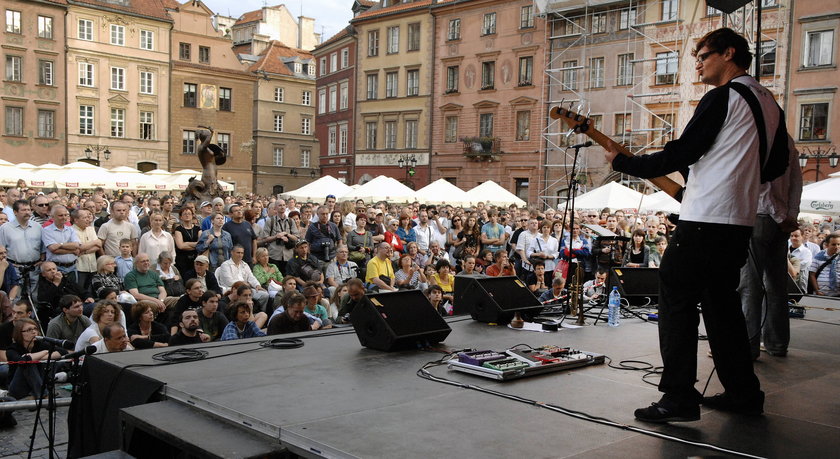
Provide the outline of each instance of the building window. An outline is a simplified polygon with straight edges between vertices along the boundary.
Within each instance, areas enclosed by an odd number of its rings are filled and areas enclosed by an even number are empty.
[[[198,57],[199,63],[208,64],[210,63],[210,47],[204,46],[199,46],[199,53]]]
[[[458,116],[447,116],[445,120],[445,143],[454,143],[457,141],[458,121]]]
[[[577,60],[571,60],[569,61],[564,61],[562,66],[564,70],[562,72],[562,86],[561,90],[577,90],[577,69],[574,67],[577,67]]]
[[[79,123],[80,127],[79,132],[80,135],[94,135],[94,106],[84,105],[80,105],[79,110]]]
[[[810,67],[828,65],[832,64],[832,57],[834,53],[833,48],[833,30],[807,32],[806,37],[804,67]]]
[[[330,72],[334,72],[338,70],[338,54],[336,53],[331,53],[330,56]]]
[[[337,87],[332,85],[329,89],[329,111],[334,113],[337,109]]]
[[[154,94],[154,75],[152,72],[144,71],[140,71],[140,87],[139,92],[142,94]]]
[[[341,124],[339,127],[339,149],[338,153],[342,155],[347,154],[348,150],[348,128],[347,124]]]
[[[517,197],[527,202],[529,199],[529,187],[530,183],[528,178],[514,178],[515,193]]]
[[[113,45],[124,46],[125,42],[125,30],[124,26],[114,24],[110,24],[110,43]]]
[[[147,30],[140,30],[140,48],[146,50],[154,50],[154,32]]]
[[[625,8],[620,11],[619,24],[619,30],[625,30],[632,26],[636,26],[636,21],[637,13],[636,8]]]
[[[14,81],[18,82],[22,81],[22,57],[18,56],[6,56],[6,66],[5,79],[8,81]]]
[[[367,100],[373,100],[377,99],[378,75],[374,74],[369,74],[371,75],[367,75]]]
[[[275,114],[274,117],[274,131],[277,132],[283,132],[283,128],[284,116],[282,115]]]
[[[590,115],[589,117],[591,121],[591,126],[600,131],[602,131],[603,115]]]
[[[529,28],[534,27],[534,22],[533,5],[527,5],[520,8],[520,29]]]
[[[316,73],[315,72],[315,66],[314,61],[310,61],[312,62],[308,64],[306,64],[306,73],[311,77],[315,77]]]
[[[224,156],[229,157],[231,156],[230,143],[231,143],[230,134],[226,133],[217,133],[217,144],[224,153]]]
[[[140,127],[140,138],[143,140],[155,140],[154,117],[154,113],[149,111],[142,111],[139,113]]]
[[[283,88],[279,87],[275,87],[277,88],[274,88],[274,101],[277,102],[283,102],[284,100],[284,92]]]
[[[94,87],[94,64],[83,62],[79,62],[79,86]]]
[[[722,14],[722,12],[714,7],[710,6],[707,5],[706,10],[706,16],[709,17],[717,16]]]
[[[332,156],[336,154],[337,132],[337,126],[329,126],[328,131],[328,156]]]
[[[661,21],[672,21],[678,19],[678,10],[679,6],[678,4],[678,0],[662,0],[661,7]]]
[[[377,126],[377,122],[366,122],[366,148],[370,150],[376,149]]]
[[[805,141],[812,140],[825,140],[827,132],[828,103],[817,103],[813,104],[801,104],[800,129],[799,140]]]
[[[326,75],[328,70],[327,67],[327,62],[326,57],[321,57],[319,61],[320,69],[320,74],[321,76]]]
[[[577,16],[572,18],[567,18],[561,21],[557,21],[553,26],[557,31],[560,36],[581,35],[584,30],[584,25],[585,16]]]
[[[88,41],[93,41],[93,23],[91,20],[81,19],[78,22],[78,39]]]
[[[590,88],[603,88],[605,85],[604,79],[604,75],[605,57],[598,57],[590,59]]]
[[[299,63],[294,63],[293,67],[294,69],[294,73],[299,74],[303,72],[303,64],[298,62]]]
[[[633,66],[634,53],[618,54],[618,65],[617,84],[618,86],[631,85],[633,82],[634,67]]]
[[[273,150],[273,165],[276,166],[283,166],[283,157],[284,149],[281,147],[274,147]]]
[[[459,72],[459,66],[448,66],[447,69],[447,78],[446,93],[454,93],[458,92]]]
[[[407,70],[407,85],[406,96],[415,96],[419,95],[419,70]]]
[[[407,120],[405,123],[405,149],[417,149],[418,127],[418,120]]]
[[[5,29],[7,33],[21,34],[21,12],[7,9],[6,12],[6,27]]]
[[[340,100],[339,105],[340,110],[346,110],[349,105],[349,86],[347,82],[345,82],[340,84],[339,95]]]
[[[591,25],[590,29],[593,34],[601,33],[605,33],[607,30],[607,13],[596,13],[591,16]]]
[[[516,111],[516,141],[526,141],[530,140],[530,111]]]
[[[46,39],[53,39],[53,18],[39,15],[37,21],[38,19],[38,37]]]
[[[326,98],[326,89],[320,89],[318,95],[319,95],[318,102],[318,114],[322,114],[326,112],[327,107]]]
[[[184,87],[183,92],[184,92],[183,99],[183,103],[184,107],[190,107],[195,108],[197,105],[197,85],[190,83],[184,83]]]
[[[5,135],[14,136],[23,136],[23,107],[11,107],[7,106],[5,109]],[[8,16],[8,10],[7,12],[7,18]]]
[[[54,81],[54,63],[51,61],[40,60],[39,63],[39,85],[53,86]]]
[[[232,111],[232,88],[219,87],[219,111]]]
[[[306,106],[310,106],[311,104],[311,91],[303,91],[302,94],[302,105]]]
[[[671,50],[671,52],[656,53],[656,75],[655,84],[674,84],[676,81],[678,62],[677,52]]]
[[[189,61],[191,58],[191,43],[183,43],[182,41],[179,45],[179,60],[185,60]]]
[[[449,40],[456,40],[460,39],[460,28],[461,22],[460,18],[456,18],[449,21],[447,38]]]
[[[615,114],[614,123],[614,135],[619,136],[627,134],[631,131],[632,127],[632,121],[631,114],[628,113],[624,114]]]
[[[110,88],[113,90],[125,90],[125,69],[118,67],[111,67],[111,84]]]
[[[770,40],[760,42],[759,60],[760,76],[772,76],[775,74],[776,56],[776,40]]]
[[[38,137],[45,138],[55,138],[55,112],[51,110],[38,110]]]
[[[311,159],[311,151],[308,149],[302,149],[301,152],[301,167],[305,168],[309,168],[311,163],[310,161]]]
[[[399,43],[400,33],[399,26],[395,26],[387,28],[387,40],[388,38],[387,47],[387,53],[390,54],[399,53]]]
[[[528,56],[526,57],[519,57],[519,69],[518,86],[529,86],[533,84],[533,56]]]
[[[397,129],[397,125],[396,121],[386,121],[384,124],[384,142],[385,140],[384,149],[396,149]]]
[[[487,113],[483,114],[480,114],[479,133],[479,137],[492,137],[493,133],[494,115],[491,113]]]
[[[387,72],[386,75],[386,98],[392,98],[397,97],[398,87],[398,72]]]
[[[420,35],[421,27],[420,23],[413,23],[408,25],[408,51],[416,51],[420,50],[421,34]]]
[[[482,31],[482,35],[496,34],[496,12],[486,13],[483,18]]]
[[[116,137],[120,138],[125,137],[125,109],[113,108],[111,110],[111,129],[110,133],[111,137]]]
[[[196,132],[191,130],[184,130],[182,137],[182,154],[188,155],[192,155],[196,154],[195,148],[196,136]]]
[[[495,67],[495,61],[489,61],[487,62],[482,62],[482,84],[481,89],[494,89]]]
[[[379,30],[368,31],[368,56],[378,56],[379,48]]]
[[[311,118],[305,117],[304,116],[301,120],[301,130],[302,134],[306,135],[310,135],[311,133]]]
[[[348,48],[344,48],[341,52],[341,68],[343,69],[349,67],[349,50]]]

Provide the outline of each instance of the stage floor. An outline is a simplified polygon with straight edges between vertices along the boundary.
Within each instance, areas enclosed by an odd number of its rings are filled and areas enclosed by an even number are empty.
[[[244,429],[277,439],[294,452],[333,457],[520,457],[629,458],[719,456],[724,454],[707,448],[683,444],[578,419],[555,412],[482,393],[421,379],[415,373],[424,363],[440,358],[443,354],[418,351],[386,353],[361,348],[351,328],[341,335],[304,334],[303,348],[284,350],[260,348],[258,338],[221,347],[201,346],[213,357],[254,349],[237,355],[167,366],[135,368],[128,370],[165,383],[164,396],[234,422]],[[642,381],[642,372],[617,370],[604,364],[508,382],[499,382],[447,370],[444,365],[431,370],[434,375],[473,384],[698,442],[707,443],[761,457],[837,457],[840,444],[840,311],[809,309],[805,320],[791,319],[792,336],[789,356],[781,359],[763,353],[754,366],[766,395],[764,417],[744,417],[703,409],[701,421],[669,425],[644,424],[633,419],[633,410],[659,399],[657,388]],[[656,324],[626,319],[618,329],[601,324],[551,333],[516,331],[457,318],[451,322],[453,330],[444,344],[450,348],[504,349],[523,342],[530,345],[556,344],[607,354],[613,361],[638,360],[660,365]],[[160,349],[95,356],[116,366],[155,363],[150,357]],[[698,351],[698,387],[701,391],[712,369],[707,343],[701,341]],[[840,306],[840,302],[807,298],[802,303],[820,308]],[[721,392],[720,383],[713,377],[706,394]]]

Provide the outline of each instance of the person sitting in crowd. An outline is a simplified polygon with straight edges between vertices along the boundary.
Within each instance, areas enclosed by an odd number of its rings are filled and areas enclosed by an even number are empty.
[[[288,300],[284,312],[273,317],[268,326],[268,334],[271,335],[300,332],[319,329],[321,325],[317,322],[311,322],[304,313],[306,302],[306,298],[302,295],[298,293],[292,293]]]
[[[546,282],[545,263],[539,259],[532,264],[533,272],[528,273],[525,279],[525,283],[529,290],[536,295],[540,295],[547,290],[548,290]]]
[[[316,318],[320,321],[320,328],[325,329],[332,328],[332,321],[331,321],[327,310],[320,302],[321,298],[322,298],[317,287],[311,285],[306,287],[305,288],[303,294],[306,300],[304,311],[307,314]]]
[[[347,235],[345,239],[347,248],[349,249],[348,259],[359,265],[364,266],[370,258],[373,251],[374,245],[373,236],[371,232],[367,230],[367,216],[361,212],[356,218],[355,227]]]
[[[340,284],[346,283],[350,279],[359,276],[359,268],[356,263],[348,259],[350,251],[347,245],[340,245],[336,252],[336,258],[326,265],[325,284],[333,291]]]
[[[410,254],[407,253],[400,256],[398,263],[398,268],[395,272],[395,285],[399,290],[416,289],[422,289],[421,285],[427,285],[429,282],[423,272],[423,269],[415,263]]]
[[[135,266],[133,270],[126,275],[124,281],[125,287],[136,301],[145,300],[152,301],[156,306],[156,313],[161,313],[167,309],[167,303],[174,304],[177,298],[169,298],[165,289],[164,284],[156,270],[151,270],[151,260],[147,254],[141,253],[135,257]]]
[[[485,275],[495,277],[500,276],[510,276],[514,275],[514,272],[507,255],[505,251],[501,250],[493,253],[494,263],[486,268]]]
[[[439,260],[446,260],[452,267],[453,262],[450,258],[447,252],[441,248],[441,244],[436,240],[432,240],[429,244],[429,251],[427,255],[427,263],[430,264],[436,265]]]
[[[466,255],[462,260],[462,265],[461,263],[462,270],[456,274],[460,275],[484,275],[476,270],[476,257],[473,255]]]
[[[348,281],[347,286],[348,292],[340,301],[340,305],[338,315],[338,321],[341,323],[349,323],[351,314],[355,308],[361,305],[370,303],[370,301],[367,297],[364,283],[359,279],[355,278]]]
[[[201,284],[204,291],[212,290],[212,291],[217,292],[221,291],[215,275],[209,270],[210,264],[208,257],[204,255],[197,255],[193,263],[194,269],[185,273],[184,274],[183,278],[187,281],[194,279],[198,280]]]
[[[38,302],[39,306],[37,311],[41,323],[47,323],[58,314],[60,303],[60,299],[65,295],[74,295],[81,298],[85,298],[85,302],[92,303],[94,299],[84,294],[75,282],[64,275],[53,262],[46,261],[41,264],[41,277],[38,282]]]
[[[269,262],[269,251],[264,247],[259,247],[256,252],[256,262],[254,265],[252,272],[254,276],[262,287],[270,292],[275,290],[269,290],[269,282],[274,282],[279,285],[282,285],[283,277],[279,267]]]
[[[214,272],[222,263],[230,258],[230,252],[233,247],[233,242],[231,234],[222,228],[225,223],[225,216],[220,213],[215,213],[210,221],[210,227],[203,229],[196,246],[197,253],[206,253],[210,262],[210,270]]]
[[[142,300],[131,306],[131,314],[133,321],[132,325],[128,327],[127,332],[130,344],[136,349],[144,349],[162,347],[166,347],[170,337],[170,334],[164,325],[155,321],[154,303],[146,300]]]
[[[339,312],[340,308],[341,300],[349,291],[347,284],[340,284],[335,290],[330,299],[329,303],[329,307],[327,308],[329,316],[334,322],[338,323]]]
[[[809,249],[804,245],[804,239],[801,229],[796,229],[790,233],[789,240],[789,255],[799,261],[799,268],[795,270],[790,260],[788,263],[788,270],[789,274],[794,280],[797,285],[803,292],[807,291],[807,287],[809,272],[813,259],[813,255]]]
[[[173,263],[172,253],[164,251],[158,255],[157,266],[156,271],[163,282],[168,295],[177,297],[183,294],[184,285],[184,281],[178,269]]]
[[[4,351],[9,362],[32,362],[44,360],[48,358],[55,360],[60,358],[69,352],[59,347],[55,348],[51,351],[51,346],[47,343],[34,339],[40,334],[38,325],[34,320],[27,318],[22,318],[14,321],[13,344]],[[8,395],[13,398],[20,399],[29,396],[40,398],[42,394],[43,378],[42,366],[29,363],[16,363],[9,366],[9,378]],[[56,379],[66,380],[66,374],[62,376],[56,374]]]
[[[404,246],[402,241],[397,233],[398,229],[399,221],[396,219],[389,219],[387,229],[383,234],[383,242],[388,243],[392,247],[394,251],[398,253],[402,253],[404,249]],[[376,248],[374,248],[374,255],[375,257]]]
[[[606,301],[606,289],[607,271],[602,268],[597,271],[594,279],[588,281],[583,284],[583,297],[585,301],[600,303]]]
[[[253,313],[253,291],[252,287],[243,281],[237,281],[225,295],[220,299],[220,306],[223,305],[223,310],[230,321],[234,319],[233,305],[239,302],[245,302],[252,306],[252,315],[248,320],[255,322],[260,328],[264,327],[268,319],[266,312],[261,312]]]
[[[826,248],[815,255],[810,267],[810,284],[813,289],[814,294],[818,295],[835,297],[840,296],[840,255],[840,234],[830,234],[826,239]]]
[[[51,320],[48,325],[46,333],[47,337],[69,341],[75,344],[81,335],[91,324],[91,320],[83,314],[83,302],[77,295],[63,295],[59,301],[62,312]]]
[[[203,331],[200,327],[199,313],[194,309],[188,309],[181,312],[177,332],[173,333],[167,342],[171,346],[202,343],[211,341],[211,336]],[[249,308],[248,304],[244,304]]]
[[[210,341],[215,341],[219,339],[223,330],[227,326],[228,322],[227,318],[219,310],[219,295],[214,291],[206,291],[200,299],[202,306],[198,314],[200,327],[199,328],[210,337]]]
[[[127,350],[133,350],[133,348],[129,342],[125,327],[121,324],[117,323],[113,323],[104,327],[102,331],[102,339],[93,344],[96,349],[95,354],[98,354],[114,352],[121,352]]]
[[[308,282],[323,282],[323,277],[319,261],[309,253],[310,244],[305,240],[299,240],[295,246],[295,256],[288,261],[286,276],[294,278],[300,288]]]
[[[405,254],[407,254],[412,260],[412,262],[421,268],[424,268],[428,264],[428,260],[427,256],[420,252],[419,245],[415,242],[409,242],[406,246]]]
[[[181,319],[182,312],[189,309],[200,309],[202,306],[201,299],[204,293],[204,290],[200,282],[196,279],[190,279],[186,285],[186,293],[180,297],[175,304],[169,319],[170,334],[176,334],[178,323]]]
[[[21,278],[14,266],[7,260],[7,250],[4,246],[0,245],[0,291],[4,292],[10,301],[15,301],[20,294],[22,282]]]
[[[366,270],[366,282],[369,289],[375,289],[379,291],[392,291],[396,290],[395,281],[395,273],[389,255],[392,246],[386,242],[378,244],[376,255],[368,263]]]
[[[102,291],[107,288],[116,290],[118,292],[124,292],[125,290],[123,279],[115,273],[117,265],[114,257],[107,255],[103,255],[98,258],[96,263],[97,269],[91,279],[91,292],[94,298],[100,299]]]
[[[439,285],[432,285],[423,292],[431,304],[440,315],[443,316],[452,315],[454,311],[450,302],[444,299],[444,292]]]
[[[451,275],[451,266],[447,260],[441,258],[435,265],[435,272],[429,279],[429,284],[439,286],[443,292],[443,300],[450,303],[454,303],[454,276]]]
[[[75,351],[83,350],[89,345],[94,344],[102,339],[102,332],[107,325],[114,323],[120,323],[125,331],[125,317],[120,307],[115,301],[107,300],[101,300],[95,306],[91,317],[92,321],[91,325],[82,333],[76,342]]]
[[[657,236],[654,240],[654,248],[650,251],[649,258],[649,267],[657,268],[661,265],[662,259],[668,244],[668,239],[664,236]]]
[[[645,231],[641,229],[637,229],[633,231],[631,241],[627,248],[626,248],[622,265],[628,267],[649,267],[650,259],[650,249],[646,243],[645,245]]]
[[[560,304],[564,302],[568,299],[568,293],[565,288],[565,279],[561,276],[555,276],[552,281],[552,288],[544,291],[539,295],[538,301],[545,306]]]
[[[219,284],[222,289],[230,289],[233,284],[240,281],[244,282],[251,286],[254,303],[254,308],[258,313],[265,309],[269,296],[268,292],[260,285],[260,283],[253,274],[249,265],[244,261],[245,250],[242,246],[237,244],[231,251],[231,258],[223,263],[217,270],[215,274]]]
[[[231,312],[230,321],[224,329],[220,340],[224,341],[256,337],[267,336],[254,321],[250,320],[252,317],[252,309],[249,303],[241,298],[230,307]]]
[[[476,258],[476,271],[483,274],[487,275],[486,271],[494,262],[494,254],[489,250],[485,249],[480,251],[480,252]]]
[[[416,234],[413,227],[411,218],[408,214],[404,213],[400,215],[398,222],[399,222],[398,227],[396,230],[396,234],[399,238],[401,245],[407,249],[410,242],[416,242]]]

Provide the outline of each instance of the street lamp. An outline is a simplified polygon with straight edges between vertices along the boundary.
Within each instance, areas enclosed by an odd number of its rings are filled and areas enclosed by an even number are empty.
[[[99,166],[101,165],[100,152],[106,161],[110,159],[111,153],[108,146],[92,145],[88,145],[84,151],[85,155],[88,160],[92,160],[92,155],[95,151],[96,155],[96,165]]]
[[[413,154],[409,155],[401,155],[397,162],[399,168],[401,169],[406,168],[406,175],[404,183],[413,189],[414,183],[409,179],[416,174],[415,168],[417,164],[417,160]]]
[[[819,181],[820,165],[822,158],[828,158],[829,166],[833,168],[837,167],[840,156],[836,152],[835,145],[829,145],[825,151],[822,150],[822,146],[817,146],[815,151],[812,151],[809,147],[804,147],[804,150],[809,154],[802,153],[799,157],[800,166],[804,169],[806,167],[808,159],[816,159],[816,181]]]

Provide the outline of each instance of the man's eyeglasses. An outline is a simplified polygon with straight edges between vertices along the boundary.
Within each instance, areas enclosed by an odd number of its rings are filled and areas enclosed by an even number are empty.
[[[48,203],[42,203],[40,204],[35,204],[35,206],[40,207],[47,207],[48,205]]]
[[[702,63],[711,55],[715,53],[717,53],[717,51],[708,51],[708,52],[696,55],[696,62],[698,63]]]

